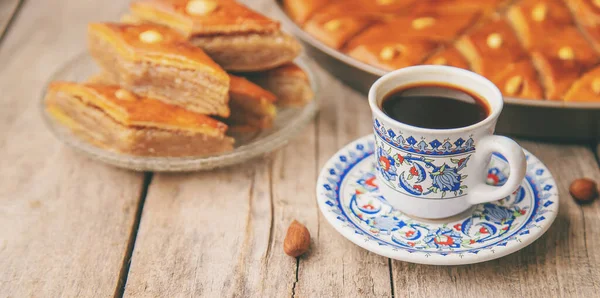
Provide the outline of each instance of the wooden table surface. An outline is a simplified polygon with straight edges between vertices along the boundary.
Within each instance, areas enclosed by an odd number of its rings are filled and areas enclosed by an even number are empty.
[[[550,168],[559,185],[560,211],[555,222],[545,235],[523,250],[503,258],[480,264],[448,267],[418,265],[388,259],[361,249],[338,234],[319,213],[314,196],[316,177],[325,161],[343,145],[371,131],[369,110],[365,98],[321,70],[323,106],[319,115],[302,134],[288,145],[264,158],[221,170],[186,174],[135,173],[106,166],[75,153],[58,142],[44,127],[39,110],[39,97],[49,76],[71,58],[85,50],[86,24],[91,21],[117,20],[129,1],[65,0],[1,0],[0,6],[0,69],[0,297],[235,297],[542,297],[598,297],[600,290],[600,201],[580,207],[568,195],[570,181],[584,176],[600,181],[596,144],[561,144],[518,140],[522,145],[536,155]],[[306,224],[312,235],[311,251],[298,260],[283,254],[282,243],[287,227],[294,218]],[[272,0],[247,0],[250,6],[267,14],[273,14]]]

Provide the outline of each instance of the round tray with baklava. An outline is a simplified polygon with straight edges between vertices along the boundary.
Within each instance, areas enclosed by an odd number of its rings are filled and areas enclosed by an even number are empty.
[[[473,0],[280,0],[281,18],[286,26],[303,41],[309,54],[332,73],[353,88],[366,93],[373,82],[388,71],[412,65],[429,64],[448,65],[471,70],[487,77],[499,87],[505,96],[506,107],[498,126],[498,131],[518,135],[548,138],[585,139],[599,139],[600,133],[600,2],[589,0],[526,0],[518,1],[496,0],[485,1]]]

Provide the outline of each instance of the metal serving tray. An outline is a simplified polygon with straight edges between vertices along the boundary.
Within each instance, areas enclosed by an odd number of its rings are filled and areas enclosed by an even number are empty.
[[[600,140],[600,102],[593,103],[579,102],[567,102],[540,100],[533,100],[505,97],[505,106],[496,129],[497,133],[516,136],[555,140]],[[366,95],[374,81],[386,73],[386,71],[359,61],[336,50],[327,46],[307,33],[288,17],[277,0],[277,16],[282,22],[284,27],[291,32],[301,40],[307,53],[326,70],[352,88]]]

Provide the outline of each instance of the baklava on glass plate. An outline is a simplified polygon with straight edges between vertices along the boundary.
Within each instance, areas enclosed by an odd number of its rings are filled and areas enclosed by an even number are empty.
[[[139,110],[160,114],[161,102],[157,101],[153,103],[144,99],[140,100],[137,108],[126,100],[121,100],[118,95],[125,92],[113,92],[117,98],[105,101],[116,105],[117,110],[107,107],[81,109],[71,109],[72,114],[61,118],[61,113],[66,111],[64,107],[79,103],[94,102],[94,96],[111,93],[113,90],[93,88],[93,82],[87,88],[93,94],[81,101],[76,101],[68,97],[69,93],[76,94],[76,98],[86,97],[86,87],[80,84],[49,83],[40,100],[41,109],[47,126],[59,140],[94,159],[119,167],[139,171],[152,171],[167,172],[205,170],[236,164],[267,153],[279,148],[296,135],[308,124],[317,112],[319,103],[317,81],[307,58],[301,56],[293,61],[306,74],[314,98],[303,105],[284,104],[279,107],[270,127],[256,130],[230,129],[226,138],[232,137],[235,141],[231,150],[216,154],[202,155],[203,150],[189,147],[209,145],[210,138],[200,140],[192,135],[200,133],[203,137],[219,128],[199,131],[193,127],[194,122],[203,122],[213,119],[188,113],[183,109],[172,123],[162,117],[156,124],[140,116]],[[66,82],[84,82],[100,72],[93,59],[86,53],[82,53],[70,61],[50,78],[49,82],[59,81]],[[82,130],[94,131],[94,121],[98,123],[98,136],[112,139],[109,146],[92,142],[86,134],[78,133],[69,123],[76,125]],[[290,77],[271,81],[282,83],[281,87],[273,89],[275,94],[284,89],[294,90],[292,72],[286,72]],[[157,156],[150,151],[139,154],[139,146],[157,146],[170,156]],[[54,91],[67,95],[54,102],[45,99],[45,95]],[[191,137],[180,136],[177,129],[190,130]],[[169,145],[178,146],[188,146],[182,151],[177,148],[169,148]],[[160,131],[164,125],[169,126],[170,131]],[[71,121],[73,117],[79,117],[78,124]],[[222,145],[231,145],[221,140]],[[188,152],[192,152],[193,156],[187,156]],[[172,114],[178,111],[167,110]],[[107,123],[111,125],[104,126],[100,123]],[[147,101],[148,106],[140,104]]]

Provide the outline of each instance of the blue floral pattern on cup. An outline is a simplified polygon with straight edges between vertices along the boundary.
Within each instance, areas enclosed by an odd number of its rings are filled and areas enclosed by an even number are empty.
[[[379,164],[378,169],[383,179],[403,192],[410,195],[418,197],[439,198],[450,198],[460,196],[464,194],[468,186],[463,183],[468,176],[460,172],[466,167],[471,156],[470,154],[454,157],[428,158],[422,155],[414,155],[410,153],[403,154],[393,150],[384,144],[380,144],[377,150],[376,158]]]

